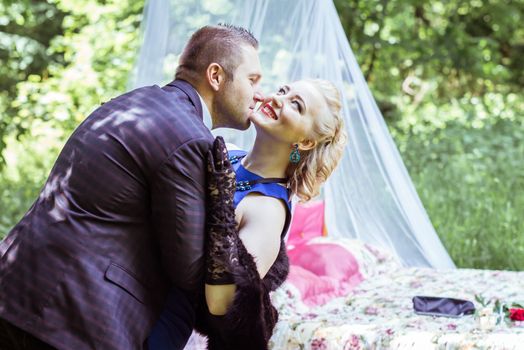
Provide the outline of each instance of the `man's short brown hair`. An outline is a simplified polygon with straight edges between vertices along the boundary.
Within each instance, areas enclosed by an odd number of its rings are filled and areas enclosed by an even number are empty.
[[[236,68],[241,64],[242,56],[241,46],[245,45],[249,45],[258,50],[258,41],[249,31],[241,27],[225,24],[219,24],[216,26],[205,26],[196,31],[191,37],[186,46],[180,58],[179,66],[176,71],[175,78],[190,81],[199,81],[202,77],[203,73],[212,62],[218,63],[224,69],[227,79],[233,80]]]

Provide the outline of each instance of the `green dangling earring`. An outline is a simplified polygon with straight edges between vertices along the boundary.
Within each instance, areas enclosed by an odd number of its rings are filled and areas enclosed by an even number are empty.
[[[291,163],[295,164],[299,163],[301,156],[300,158],[300,154],[298,150],[298,144],[295,144],[293,149],[291,153],[289,158]]]

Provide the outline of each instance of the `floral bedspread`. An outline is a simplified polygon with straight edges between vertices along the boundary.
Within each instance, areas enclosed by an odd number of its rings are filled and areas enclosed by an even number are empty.
[[[325,305],[309,308],[302,303],[296,289],[287,282],[272,295],[273,302],[279,311],[279,320],[270,344],[272,349],[468,349],[524,349],[524,327],[513,323],[508,325],[503,322],[489,331],[481,330],[474,315],[457,318],[450,318],[418,315],[413,312],[412,297],[418,295],[460,298],[470,300],[480,307],[475,300],[475,294],[479,294],[488,299],[498,299],[504,302],[520,301],[524,300],[524,272],[498,271],[465,269],[447,270],[437,270],[425,268],[403,268],[394,263],[388,262],[379,266],[375,270],[365,265],[366,279],[347,296],[334,299]]]

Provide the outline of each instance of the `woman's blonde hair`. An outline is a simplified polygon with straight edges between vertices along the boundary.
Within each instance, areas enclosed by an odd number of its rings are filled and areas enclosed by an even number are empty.
[[[338,164],[342,156],[343,150],[347,141],[347,135],[345,131],[343,119],[341,113],[341,106],[340,95],[337,88],[329,81],[318,79],[308,79],[306,81],[312,84],[323,96],[327,104],[330,114],[325,116],[317,116],[315,124],[315,134],[313,139],[317,141],[316,146],[308,151],[300,151],[300,161],[296,164],[291,163],[287,170],[288,179],[288,186],[293,194],[297,196],[301,202],[306,202],[319,194],[321,185],[326,181]]]

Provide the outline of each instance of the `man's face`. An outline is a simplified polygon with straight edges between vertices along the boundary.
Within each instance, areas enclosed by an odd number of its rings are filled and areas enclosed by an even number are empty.
[[[241,62],[234,73],[234,77],[232,81],[226,81],[226,84],[217,93],[215,107],[216,122],[213,123],[213,128],[222,127],[227,127],[240,130],[244,130],[248,128],[250,124],[248,117],[255,107],[256,101],[254,100],[255,96],[258,92],[258,87],[261,76],[261,68],[257,50],[251,46],[247,45],[243,45]]]

